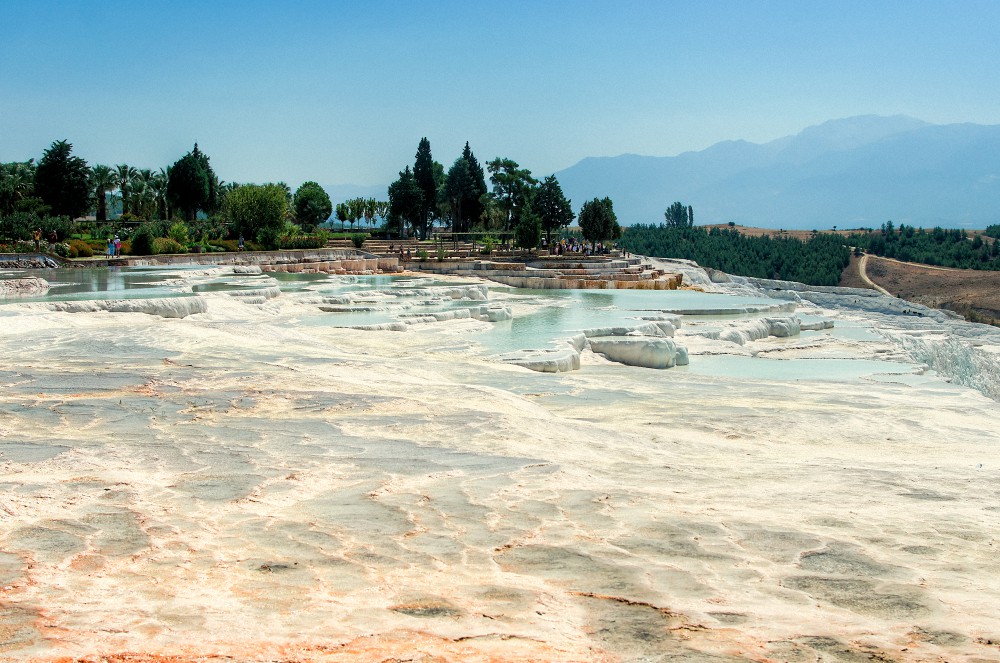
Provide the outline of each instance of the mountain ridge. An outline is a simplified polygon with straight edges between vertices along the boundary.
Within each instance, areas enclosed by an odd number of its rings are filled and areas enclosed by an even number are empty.
[[[626,154],[615,157],[589,157],[555,174],[575,207],[592,198],[610,196],[621,224],[663,222],[663,210],[676,199],[693,206],[697,223],[735,222],[747,225],[807,229],[854,225],[877,226],[887,220],[922,226],[984,227],[1000,218],[1000,126],[968,123],[937,125],[903,115],[887,117],[868,115],[832,120],[803,129],[799,133],[759,144],[740,140],[720,141],[700,151],[685,152],[669,158]]]

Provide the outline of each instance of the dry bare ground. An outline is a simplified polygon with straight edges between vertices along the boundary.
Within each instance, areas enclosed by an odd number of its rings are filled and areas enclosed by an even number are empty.
[[[898,297],[931,307],[948,309],[958,313],[973,321],[1000,324],[1000,272],[972,270],[951,269],[898,261],[874,256],[867,256],[867,277],[873,282]],[[852,260],[842,277],[840,285],[852,287],[866,287],[859,271],[860,261],[852,256]]]

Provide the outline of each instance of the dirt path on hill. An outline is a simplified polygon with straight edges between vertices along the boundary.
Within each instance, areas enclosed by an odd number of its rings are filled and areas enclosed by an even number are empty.
[[[889,291],[873,282],[869,277],[867,273],[867,268],[868,254],[863,254],[858,261],[858,272],[861,279],[866,285],[884,294],[892,296]]]
[[[883,292],[930,307],[952,310],[973,321],[995,324],[1000,320],[1000,272],[956,269],[902,262],[897,260],[865,255],[858,258],[857,269],[860,280]]]

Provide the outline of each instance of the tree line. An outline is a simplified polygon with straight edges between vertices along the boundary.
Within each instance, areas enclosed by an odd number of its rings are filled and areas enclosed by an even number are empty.
[[[658,225],[640,224],[628,227],[622,235],[621,244],[628,251],[648,256],[692,260],[703,266],[742,276],[793,281],[814,285],[838,285],[843,269],[850,263],[850,250],[845,244],[843,238],[831,233],[815,233],[807,242],[791,237],[750,236],[742,234],[734,228],[704,227],[693,226],[693,210],[686,208],[682,223],[678,207],[673,225],[668,208],[667,222]]]
[[[0,240],[27,241],[38,228],[56,234],[60,240],[66,239],[74,225],[71,221],[93,211],[95,222],[83,225],[95,239],[120,233],[145,239],[170,239],[172,243],[161,243],[161,247],[172,251],[208,247],[210,243],[244,236],[264,248],[319,246],[327,242],[322,233],[316,235],[318,226],[330,218],[333,208],[328,195],[317,182],[305,182],[293,193],[285,183],[249,184],[225,183],[216,176],[208,156],[196,145],[174,163],[155,171],[126,164],[89,166],[84,159],[72,153],[73,145],[66,140],[54,141],[38,161],[0,163]],[[112,220],[112,210],[120,210],[118,217]]]
[[[388,190],[387,230],[426,238],[436,222],[456,233],[495,231],[513,233],[517,245],[531,250],[539,246],[543,232],[548,242],[552,241],[551,235],[562,231],[575,219],[570,200],[566,198],[555,175],[549,175],[540,180],[534,177],[531,171],[508,157],[498,157],[482,165],[467,142],[448,170],[433,158],[429,140],[425,137],[419,141],[412,168],[407,164]],[[597,241],[612,238],[617,220],[590,226],[584,233],[588,240]],[[613,215],[610,200],[600,201],[594,199],[581,207],[581,228],[584,224],[584,211],[596,204],[603,205]],[[491,186],[487,187],[487,172]]]
[[[126,164],[89,166],[67,140],[54,141],[38,161],[0,163],[0,240],[27,240],[41,225],[65,238],[73,226],[72,221],[92,211],[96,220],[88,229],[94,238],[112,234],[136,235],[142,225],[143,247],[148,236],[173,240],[160,245],[161,249],[210,248],[207,244],[243,236],[267,249],[301,244],[303,235],[321,234],[317,227],[333,218],[352,228],[361,221],[372,231],[378,222],[386,236],[415,236],[425,240],[436,224],[455,232],[501,232],[512,235],[519,246],[534,250],[544,234],[549,242],[577,218],[555,175],[539,179],[511,158],[498,157],[482,165],[467,142],[449,169],[433,158],[427,137],[419,141],[412,169],[408,164],[388,188],[386,201],[358,197],[333,206],[326,192],[315,182],[306,182],[293,193],[285,183],[243,184],[221,181],[212,168],[210,158],[197,146],[170,165],[154,170]],[[580,219],[584,239],[594,242],[616,238],[620,232],[610,199],[595,199],[582,205]]]
[[[877,230],[860,233],[851,233],[846,240],[861,251],[906,262],[912,262],[952,268],[1000,271],[1000,245],[995,241],[984,240],[980,234],[972,236],[964,229],[946,229],[935,227],[929,231],[904,224],[895,227],[892,221],[888,221]],[[983,235],[996,237],[990,233],[1000,229],[991,225]]]

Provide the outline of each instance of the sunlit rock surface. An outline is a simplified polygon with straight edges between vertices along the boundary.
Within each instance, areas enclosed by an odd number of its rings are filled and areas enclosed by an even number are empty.
[[[186,270],[95,272],[90,285],[73,283],[60,269],[48,294],[24,303],[21,297],[0,302],[0,660],[665,661],[992,661],[1000,658],[1000,435],[997,434],[998,332],[859,294],[799,291],[776,304],[752,283],[700,277],[706,286],[739,294],[733,297],[679,291],[530,292],[494,287],[486,302],[453,292],[479,283]],[[588,349],[584,330],[625,329],[619,338],[654,338],[687,348],[690,364],[660,371],[614,363]],[[749,336],[741,346],[707,332],[751,323],[790,306],[800,321],[798,334]],[[579,370],[543,374],[496,359],[502,353],[567,349],[578,354]],[[671,322],[661,335],[628,333],[649,322]],[[203,308],[184,317],[161,317],[171,306]],[[424,312],[428,323],[405,324],[406,314]],[[99,302],[146,301],[123,310]]]
[[[24,277],[26,278],[8,279],[0,279],[0,295],[7,296],[44,293],[49,287],[48,282],[39,277]]]

